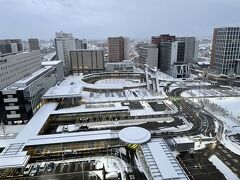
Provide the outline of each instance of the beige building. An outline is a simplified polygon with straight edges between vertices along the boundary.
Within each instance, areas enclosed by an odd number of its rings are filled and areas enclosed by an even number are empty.
[[[104,55],[104,51],[102,50],[72,50],[74,51],[70,51],[70,74],[81,73],[87,74],[89,73],[102,72],[105,68]]]
[[[128,38],[120,36],[121,37],[108,37],[108,52],[109,52],[108,56],[109,62],[122,62],[124,60],[129,59],[129,42]]]

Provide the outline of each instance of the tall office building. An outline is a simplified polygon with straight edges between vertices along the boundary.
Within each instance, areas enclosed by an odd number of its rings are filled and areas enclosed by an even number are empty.
[[[8,86],[26,76],[40,69],[41,68],[41,64],[40,51],[33,51],[31,52],[24,52],[1,55],[0,56],[0,89],[2,89]]]
[[[71,50],[75,50],[76,48],[76,40],[71,33],[57,32],[56,35],[55,42],[57,57],[58,60],[62,60],[63,61],[64,69],[65,74],[68,75],[70,68],[70,64],[69,51]],[[79,45],[77,40],[77,46]]]
[[[19,51],[23,51],[23,49],[22,40],[20,39],[6,39],[4,40],[0,40],[0,54],[15,53]]]
[[[82,73],[86,74],[91,73],[102,72],[105,68],[104,55],[104,51],[102,50],[72,50],[74,51],[70,51],[70,74],[79,73],[77,74]]]
[[[184,62],[185,52],[185,42],[179,41],[174,41],[170,42],[161,42],[159,46],[159,55],[160,55],[158,64],[159,68],[161,71],[170,75],[177,78],[185,78],[189,76],[189,71],[188,64]]]
[[[159,67],[158,66],[158,46],[155,44],[142,44],[141,46],[141,43],[138,47],[139,61],[139,66],[143,68],[144,68],[144,64],[147,64],[149,68]]]
[[[216,28],[214,29],[212,46],[211,61],[210,66],[213,71],[217,74],[234,75],[234,74],[239,75],[240,73],[240,27],[224,27],[222,28]]]
[[[128,38],[120,36],[121,37],[108,37],[108,58],[109,62],[122,62],[124,60],[129,59],[129,42]]]
[[[197,61],[198,55],[199,44],[195,37],[176,37],[175,41],[180,41],[185,42],[185,47],[184,62],[187,63],[192,63]]]
[[[35,50],[40,50],[39,41],[38,39],[30,38],[29,40],[28,38],[29,47],[30,51]]]
[[[175,41],[176,37],[168,34],[161,34],[163,35],[156,36],[152,36],[151,41],[152,44],[154,44],[158,45],[162,42],[170,42]]]

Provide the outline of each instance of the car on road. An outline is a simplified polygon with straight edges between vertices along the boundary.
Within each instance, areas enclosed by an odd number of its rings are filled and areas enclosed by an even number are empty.
[[[37,173],[39,169],[39,164],[34,164],[29,175],[31,176],[35,176]]]
[[[30,172],[33,166],[31,165],[33,164],[28,164],[25,168],[23,174],[25,176],[29,175]]]

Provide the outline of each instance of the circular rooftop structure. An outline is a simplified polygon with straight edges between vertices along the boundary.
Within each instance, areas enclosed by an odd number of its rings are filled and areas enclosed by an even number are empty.
[[[151,137],[151,133],[147,130],[143,128],[139,127],[129,127],[122,129],[119,133],[119,137],[123,142],[133,144],[140,144],[145,143],[149,141]]]

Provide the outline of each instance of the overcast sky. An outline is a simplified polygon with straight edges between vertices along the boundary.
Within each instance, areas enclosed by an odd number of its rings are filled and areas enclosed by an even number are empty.
[[[104,39],[109,36],[117,36],[121,35],[133,38],[145,38],[150,39],[151,36],[166,33],[174,34],[180,36],[194,36],[198,37],[211,36],[214,27],[225,26],[239,26],[240,22],[240,0],[0,0],[0,39],[9,38],[19,38],[26,39],[30,37],[35,37],[41,39],[53,39],[56,31],[72,32],[75,37],[90,39]]]

